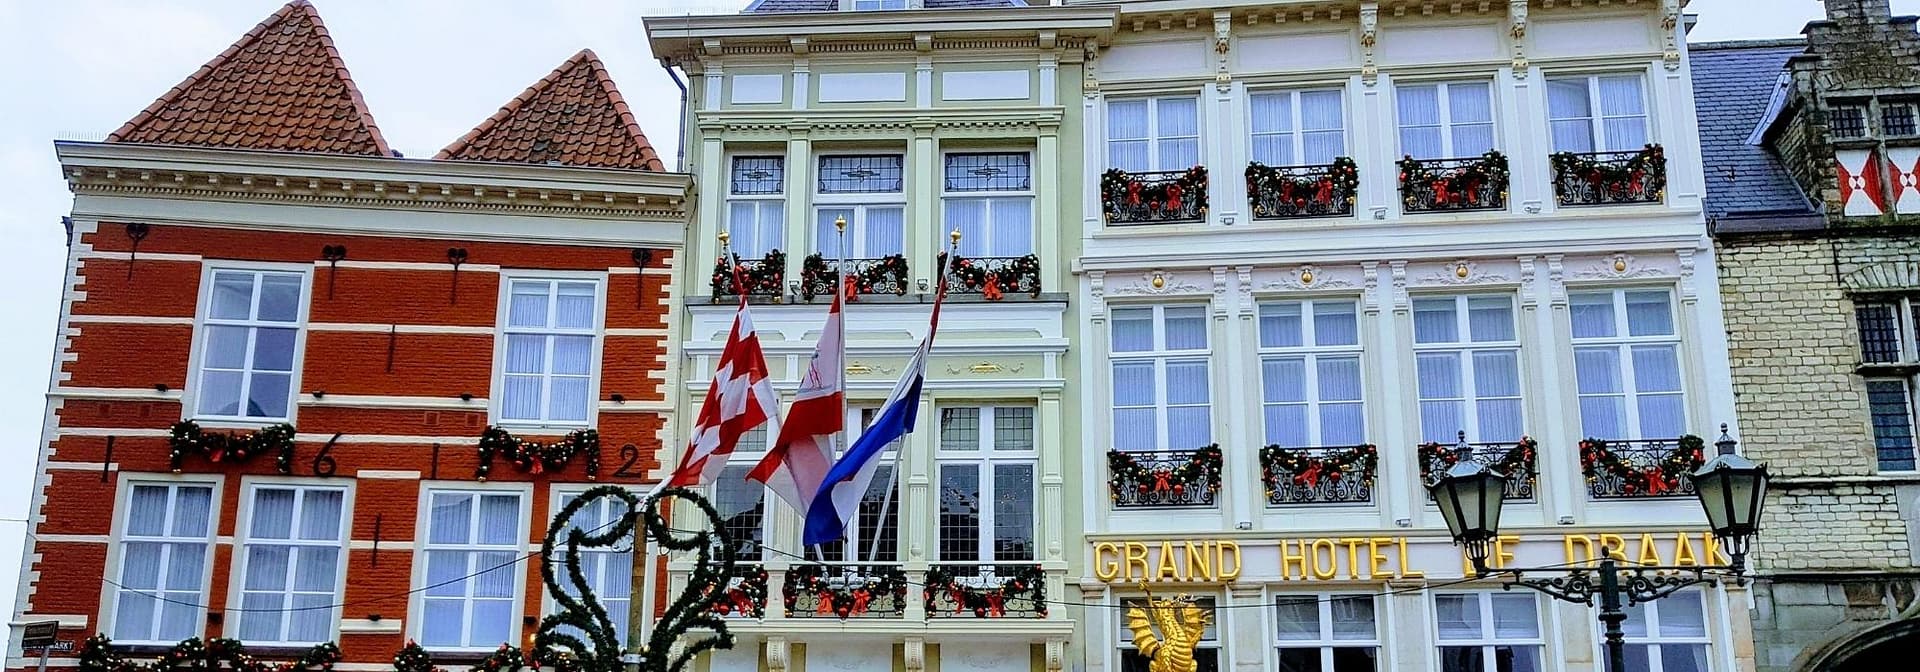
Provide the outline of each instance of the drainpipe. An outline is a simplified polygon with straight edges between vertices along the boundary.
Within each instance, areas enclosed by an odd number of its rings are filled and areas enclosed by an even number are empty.
[[[686,84],[675,70],[669,58],[662,57],[658,59],[661,66],[680,90],[680,105],[679,109],[677,142],[674,171],[679,172],[686,172],[684,161],[687,144],[686,132],[689,109],[689,90]]]

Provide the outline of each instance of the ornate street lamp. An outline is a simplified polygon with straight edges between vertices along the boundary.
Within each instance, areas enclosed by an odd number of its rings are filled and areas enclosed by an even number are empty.
[[[1486,562],[1497,535],[1505,478],[1472,460],[1463,444],[1460,460],[1437,481],[1427,486],[1455,543],[1462,546],[1478,577],[1509,573],[1513,578],[1503,588],[1525,587],[1567,602],[1600,607],[1599,619],[1604,625],[1609,672],[1626,671],[1622,597],[1628,606],[1654,601],[1692,585],[1709,582],[1705,570],[1724,569],[1743,578],[1748,544],[1757,530],[1768,480],[1765,467],[1735,453],[1736,443],[1723,423],[1717,456],[1690,475],[1714,534],[1727,550],[1731,561],[1728,566],[1637,566],[1622,570],[1612,557],[1603,557],[1593,571],[1585,568],[1488,568]],[[1526,573],[1562,573],[1559,577],[1528,579]]]

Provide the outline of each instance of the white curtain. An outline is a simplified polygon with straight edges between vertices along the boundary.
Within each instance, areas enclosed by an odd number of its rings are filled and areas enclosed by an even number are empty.
[[[1478,441],[1511,441],[1520,439],[1524,431],[1520,399],[1518,351],[1502,351],[1476,351],[1472,356],[1478,424]]]
[[[1491,88],[1488,83],[1456,83],[1447,86],[1448,108],[1452,143],[1451,154],[1456,157],[1477,157],[1494,148],[1494,131]]]
[[[1678,437],[1685,433],[1684,401],[1680,391],[1680,379],[1676,345],[1652,345],[1631,347],[1634,369],[1641,438],[1662,439]]]
[[[256,490],[251,512],[252,522],[249,539],[272,539],[281,540],[293,538],[293,518],[297,491],[289,489],[260,488]]]
[[[1163,98],[1155,100],[1158,144],[1157,170],[1184,170],[1200,164],[1197,98],[1176,98]]]
[[[1358,344],[1358,332],[1356,306],[1351,302],[1336,302],[1318,301],[1313,303],[1315,344],[1319,346],[1349,346]]]
[[[1613,294],[1609,292],[1598,293],[1568,293],[1572,338],[1610,338],[1616,336],[1617,330],[1614,312]]]
[[[1593,132],[1592,107],[1589,99],[1588,78],[1582,78],[1548,80],[1547,88],[1548,108],[1553,147],[1554,151],[1579,152],[1593,152]]]
[[[589,401],[587,391],[592,364],[592,336],[552,336],[554,353],[552,377],[550,383],[551,398],[548,409],[549,420],[584,420],[587,416]]]
[[[475,495],[467,493],[442,493],[432,494],[428,539],[431,544],[465,544],[471,540],[471,524]]]
[[[1261,304],[1259,308],[1260,342],[1261,347],[1299,347],[1304,345],[1303,332],[1302,303],[1297,302]]]
[[[1113,363],[1113,418],[1114,426],[1113,441],[1116,448],[1124,450],[1150,450],[1155,447],[1157,436],[1154,405],[1156,394],[1154,364],[1149,361],[1118,361]]]
[[[1272,166],[1294,166],[1292,125],[1293,117],[1292,104],[1293,94],[1289,92],[1276,92],[1250,95],[1250,109],[1252,136],[1252,160]]]
[[[242,272],[216,272],[214,279],[214,284],[210,300],[209,317],[216,319],[227,319],[242,320],[249,319],[252,314],[252,296],[254,285],[254,274]]]
[[[729,203],[729,245],[732,252],[739,255],[743,260],[756,260],[764,257],[769,250],[784,248],[784,202],[776,200],[753,200],[749,201],[733,201]]]
[[[1450,444],[1456,440],[1456,432],[1466,429],[1462,406],[1463,391],[1460,354],[1455,352],[1420,353],[1416,357],[1416,388],[1419,399],[1423,440]]]
[[[944,216],[947,230],[958,230],[963,234],[959,246],[959,253],[966,257],[988,256],[989,242],[987,233],[989,204],[988,199],[972,199],[950,198],[944,201]]]
[[[517,545],[519,534],[519,499],[517,495],[489,494],[481,496],[478,524],[479,533],[477,543],[491,545]]]
[[[991,201],[992,225],[991,246],[987,251],[987,255],[1002,257],[1018,257],[1033,253],[1032,198],[997,198]]]
[[[1141,100],[1110,100],[1107,105],[1108,167],[1133,172],[1148,170],[1148,101]]]
[[[839,258],[841,254],[840,250],[841,234],[835,227],[836,218],[845,218],[849,228],[845,235],[850,237],[858,234],[857,229],[853,229],[855,218],[854,210],[847,208],[822,208],[816,211],[816,229],[815,234],[816,248],[829,263]],[[848,257],[853,257],[850,247]]]
[[[171,536],[192,539],[204,539],[208,533],[212,489],[207,487],[176,487],[175,492],[171,530]]]
[[[1112,351],[1117,352],[1140,352],[1154,350],[1154,336],[1153,311],[1149,308],[1120,308],[1111,311]]]
[[[546,351],[548,336],[525,334],[507,334],[506,355],[502,409],[502,417],[512,419],[540,419],[542,382],[546,367]]]
[[[1413,313],[1415,343],[1446,343],[1459,342],[1458,326],[1455,300],[1451,298],[1442,299],[1417,299],[1413,301]]]
[[[1628,151],[1640,149],[1648,142],[1647,119],[1642,82],[1638,75],[1599,77],[1600,112],[1604,120],[1607,151]]]
[[[559,329],[582,330],[593,330],[597,291],[594,283],[564,282],[558,285],[554,327]]]
[[[865,208],[864,231],[862,235],[865,245],[862,256],[866,258],[875,258],[904,253],[904,209],[899,207],[870,207]]]
[[[1511,300],[1505,297],[1471,297],[1467,300],[1469,326],[1471,339],[1475,342],[1495,342],[1512,341],[1516,339]]]
[[[164,536],[167,532],[169,513],[168,500],[172,488],[152,485],[135,485],[129,497],[129,509],[126,536]]]
[[[1329,446],[1356,445],[1362,442],[1364,435],[1361,372],[1358,357],[1323,357],[1317,362],[1320,433],[1319,444]]]
[[[1443,158],[1445,150],[1441,137],[1441,117],[1439,105],[1439,88],[1434,85],[1397,86],[1395,93],[1398,125],[1400,130],[1400,153],[1418,158]]]
[[[1262,381],[1265,418],[1265,436],[1268,443],[1297,448],[1312,445],[1308,434],[1305,361],[1297,357],[1269,357],[1262,360]]]
[[[1575,348],[1576,383],[1582,420],[1582,431],[1585,436],[1604,439],[1628,439],[1624,394],[1618,349],[1612,347]]]
[[[514,281],[512,285],[509,307],[508,327],[531,327],[538,328],[548,326],[548,291],[550,282]]]
[[[302,506],[300,538],[308,540],[338,540],[339,536],[343,493],[337,490],[306,490],[304,494]]]
[[[1344,132],[1343,91],[1337,90],[1301,92],[1300,97],[1303,163],[1312,164],[1326,164],[1346,153],[1344,145]]]
[[[1164,312],[1166,350],[1190,350],[1205,349],[1207,345],[1207,321],[1204,308],[1196,306],[1165,307]]]
[[[1663,336],[1675,334],[1669,294],[1665,291],[1634,291],[1626,292],[1625,301],[1630,336]]]
[[[1187,450],[1201,447],[1210,443],[1211,432],[1210,423],[1208,377],[1208,362],[1204,360],[1171,360],[1165,364],[1167,383],[1168,448],[1174,450]]]

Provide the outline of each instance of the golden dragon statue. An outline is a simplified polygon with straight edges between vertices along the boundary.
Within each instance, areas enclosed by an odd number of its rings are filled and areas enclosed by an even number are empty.
[[[1212,619],[1210,611],[1198,606],[1185,594],[1169,599],[1156,599],[1150,591],[1146,591],[1146,605],[1129,607],[1126,611],[1127,627],[1133,632],[1133,642],[1140,654],[1149,660],[1148,672],[1197,672],[1198,666],[1194,653]],[[1160,631],[1156,638],[1156,628]]]

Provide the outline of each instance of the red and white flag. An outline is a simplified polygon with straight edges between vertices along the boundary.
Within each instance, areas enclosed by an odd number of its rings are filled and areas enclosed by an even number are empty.
[[[804,516],[834,460],[833,438],[844,429],[844,334],[841,293],[836,292],[827,320],[809,365],[773,447],[746,478],[760,481]]]
[[[743,434],[765,423],[771,423],[777,428],[778,399],[769,382],[768,372],[747,304],[742,301],[707,394],[698,414],[689,443],[679,465],[665,485],[675,487],[693,487],[712,483],[719,475]]]

